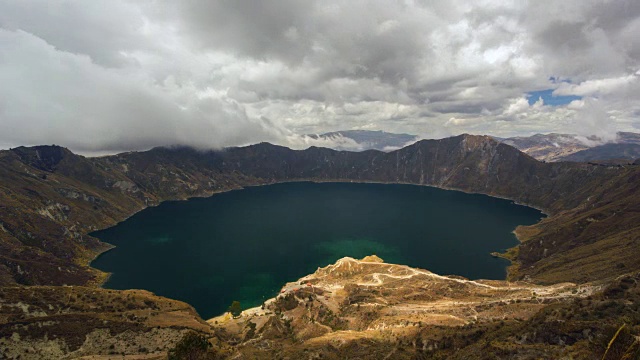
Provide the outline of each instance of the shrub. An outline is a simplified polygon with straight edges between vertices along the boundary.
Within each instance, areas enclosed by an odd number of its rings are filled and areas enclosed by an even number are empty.
[[[242,309],[241,305],[239,301],[233,301],[231,305],[229,306],[228,310],[232,315],[235,318],[239,317],[241,315]]]
[[[211,345],[205,337],[194,332],[189,332],[179,341],[173,349],[169,350],[168,357],[169,360],[200,360],[215,359],[215,352],[210,351]]]

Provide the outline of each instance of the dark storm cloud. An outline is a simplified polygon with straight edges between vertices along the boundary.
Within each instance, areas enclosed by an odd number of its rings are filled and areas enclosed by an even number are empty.
[[[536,40],[546,45],[547,48],[551,51],[565,51],[569,52],[582,51],[590,46],[590,43],[585,33],[586,23],[581,21],[579,22],[570,22],[559,20],[549,24],[536,35]]]
[[[639,60],[630,55],[638,52],[640,41],[637,36],[629,35],[640,30],[640,3],[632,0],[615,1],[559,2],[552,5],[538,3],[531,7],[532,16],[524,21],[529,31],[535,35],[536,42],[530,44],[546,57],[549,70],[561,72],[563,76],[576,76],[586,78],[597,75],[607,75],[618,74],[631,68],[637,70]],[[549,13],[557,13],[557,15],[549,17]]]
[[[185,30],[193,42],[201,46],[227,50],[242,56],[248,56],[260,59],[274,58],[293,63],[300,62],[312,47],[311,39],[305,36],[309,32],[313,32],[313,23],[304,24],[302,15],[313,11],[316,2],[310,1],[273,0],[259,1],[246,0],[230,1],[214,1],[196,0],[170,5],[166,8],[177,11],[180,16]]]
[[[392,83],[415,79],[418,64],[429,52],[428,42],[425,36],[426,31],[434,26],[435,16],[416,17],[416,9],[396,2],[378,1],[329,2],[323,1],[269,1],[259,2],[243,0],[214,2],[200,1],[181,3],[177,12],[182,15],[182,22],[195,43],[213,49],[224,49],[240,56],[247,56],[260,61],[281,61],[292,67],[308,67],[317,71],[317,82],[337,78],[355,79],[376,77],[385,82]]]
[[[608,32],[617,32],[622,31],[631,23],[638,21],[638,14],[640,14],[640,2],[633,0],[619,0],[617,1],[610,1],[598,3],[595,3],[593,7],[588,8],[586,17],[592,19],[593,26],[604,29]]]

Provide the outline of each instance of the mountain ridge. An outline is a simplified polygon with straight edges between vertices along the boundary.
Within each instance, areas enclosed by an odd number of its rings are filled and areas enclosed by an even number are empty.
[[[402,149],[387,153],[373,150],[357,153],[320,148],[297,150],[265,143],[216,151],[203,152],[187,148],[158,148],[145,152],[134,152],[97,158],[86,158],[67,152],[57,162],[53,172],[35,167],[44,173],[30,176],[29,182],[42,186],[48,181],[45,177],[63,176],[71,188],[80,180],[84,185],[88,193],[75,192],[67,188],[54,190],[59,201],[51,205],[44,201],[38,207],[40,212],[56,212],[44,217],[55,222],[58,215],[68,226],[62,232],[72,232],[63,210],[65,198],[90,199],[74,203],[89,212],[104,209],[107,220],[82,230],[85,234],[76,235],[87,240],[95,247],[100,245],[85,235],[88,231],[105,226],[147,206],[154,205],[165,199],[183,199],[193,196],[207,196],[219,191],[240,188],[247,185],[267,184],[284,181],[313,180],[396,182],[425,185],[503,197],[542,209],[551,214],[572,209],[597,194],[590,191],[604,179],[628,172],[627,168],[581,164],[542,163],[507,145],[495,142],[491,137],[464,135],[438,140],[422,140]],[[14,159],[24,166],[30,166],[32,157],[24,157],[25,149],[20,149],[6,154],[18,155]],[[30,196],[27,188],[22,187],[23,196]],[[5,222],[4,229],[17,227]],[[78,228],[83,225],[79,221],[74,227]]]

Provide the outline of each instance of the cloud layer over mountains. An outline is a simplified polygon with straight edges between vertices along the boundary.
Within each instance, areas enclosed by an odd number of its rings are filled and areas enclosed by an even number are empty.
[[[619,130],[632,131],[640,129],[640,2],[632,0],[608,1],[398,1],[264,0],[123,1],[119,0],[72,1],[0,0],[0,148],[25,144],[60,144],[88,154],[143,149],[158,145],[185,144],[208,148],[268,141],[299,148],[323,143],[300,135],[346,129],[365,129],[412,133],[429,138],[463,133],[488,133],[500,136],[526,135],[538,132],[566,132],[609,136]],[[529,93],[548,89],[558,99],[572,95],[570,102],[551,105],[547,99],[531,99]]]

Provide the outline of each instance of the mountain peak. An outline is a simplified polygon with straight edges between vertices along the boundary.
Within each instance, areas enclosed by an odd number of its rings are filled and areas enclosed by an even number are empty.
[[[69,156],[77,156],[66,148],[56,145],[38,145],[40,146],[26,147],[18,147],[11,150],[17,155],[18,155],[22,162],[31,166],[45,171],[52,172],[56,169],[58,164],[65,158]]]

